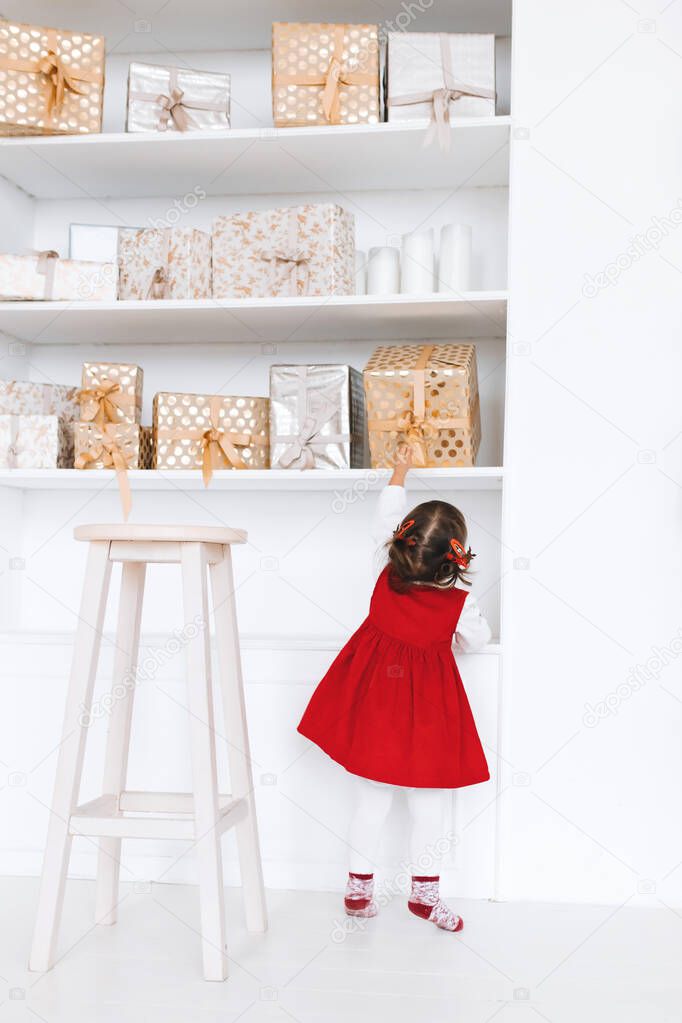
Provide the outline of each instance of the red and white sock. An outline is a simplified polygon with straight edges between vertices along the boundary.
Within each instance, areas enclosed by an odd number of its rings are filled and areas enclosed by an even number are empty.
[[[434,922],[438,927],[448,931],[456,932],[463,929],[463,920],[448,907],[442,900],[439,893],[439,875],[434,876],[413,876],[411,893],[408,903],[409,910],[414,914],[422,918]]]
[[[378,908],[373,898],[374,886],[374,873],[364,874],[350,872],[348,878],[345,894],[344,903],[347,915],[367,918],[377,916]]]

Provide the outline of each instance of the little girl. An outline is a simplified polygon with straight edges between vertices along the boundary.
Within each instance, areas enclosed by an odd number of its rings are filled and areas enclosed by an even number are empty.
[[[342,649],[312,697],[297,729],[357,778],[357,802],[349,834],[350,868],[344,907],[350,916],[374,917],[378,910],[374,895],[374,858],[396,786],[405,789],[411,820],[410,857],[412,865],[412,886],[408,906],[412,913],[448,931],[461,931],[464,922],[439,897],[438,849],[442,835],[444,790],[477,784],[490,778],[486,761],[453,653],[478,650],[490,640],[490,630],[472,595],[462,588],[473,554],[466,547],[467,533],[464,517],[456,507],[438,500],[420,504],[406,515],[405,478],[412,460],[405,450],[378,502],[378,527],[389,558],[375,585],[367,618]],[[416,866],[423,855],[434,867],[425,875]]]

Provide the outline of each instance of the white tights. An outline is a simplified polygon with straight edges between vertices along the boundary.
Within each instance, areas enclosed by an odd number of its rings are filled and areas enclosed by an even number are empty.
[[[373,873],[376,865],[376,855],[383,827],[398,787],[356,777],[356,804],[349,830],[349,870],[354,873]],[[405,788],[411,824],[409,848],[411,875],[436,875],[440,873],[440,863],[446,830],[445,823],[445,789]]]

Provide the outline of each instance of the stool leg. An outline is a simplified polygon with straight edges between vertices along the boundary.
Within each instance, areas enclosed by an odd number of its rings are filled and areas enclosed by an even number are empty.
[[[225,916],[220,833],[216,829],[218,817],[218,791],[214,724],[211,688],[206,565],[203,546],[199,543],[182,543],[182,576],[185,626],[200,621],[196,636],[187,643],[187,662],[189,693],[190,728],[196,843],[200,889],[202,943],[205,980],[223,981],[227,975],[227,962],[225,939]]]
[[[139,640],[146,567],[145,562],[125,562],[123,566],[112,687],[112,695],[102,793],[112,795],[118,800],[126,782],[131,723],[134,699],[135,674],[139,653]],[[116,923],[122,839],[118,838],[100,838],[97,875],[95,919],[99,923],[110,925]]]
[[[247,930],[260,933],[267,929],[267,916],[258,831],[243,684],[230,547],[225,546],[223,561],[210,565],[214,609],[215,627],[226,737],[228,742],[228,751],[232,797],[244,800],[247,805],[247,814],[235,827],[244,897]]]
[[[45,972],[53,966],[56,942],[61,916],[71,843],[69,830],[70,818],[78,800],[90,709],[100,647],[101,636],[111,571],[108,541],[90,543],[77,628],[57,770],[40,886],[37,915],[29,966],[31,970]]]

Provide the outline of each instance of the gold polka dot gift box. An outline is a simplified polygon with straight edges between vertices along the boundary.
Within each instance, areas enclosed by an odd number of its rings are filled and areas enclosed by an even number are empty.
[[[481,439],[481,432],[476,353],[474,344],[449,343],[434,345],[379,346],[374,352],[364,370],[371,463],[373,468],[385,468],[395,464],[396,450],[403,442],[412,450],[414,465],[420,467],[465,467],[474,466]]]
[[[104,78],[105,50],[103,37],[65,30],[0,20],[0,136],[96,133],[101,131]]]
[[[380,118],[379,68],[380,56],[377,24],[287,23],[275,22],[272,28],[272,85],[273,119],[276,127],[347,124],[377,124]]]
[[[168,470],[175,469],[201,469],[204,481],[207,486],[215,469],[257,469],[269,467],[269,399],[264,397],[211,395],[170,392],[160,392],[155,395],[153,403],[153,468]]]

